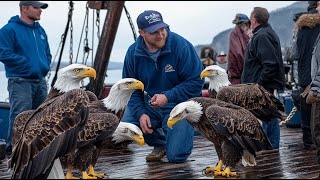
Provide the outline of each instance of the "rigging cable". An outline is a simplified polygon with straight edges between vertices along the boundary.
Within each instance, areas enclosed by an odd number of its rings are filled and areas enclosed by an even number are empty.
[[[75,62],[77,62],[79,53],[80,47],[82,40],[83,33],[85,26],[85,22],[87,21],[89,9],[88,6],[88,1],[86,4],[86,11],[84,20],[81,32],[80,39],[77,52],[76,58]]]
[[[69,29],[69,25],[72,18],[72,12],[74,8],[73,7],[73,3],[74,5],[73,1],[70,1],[69,4],[69,8],[68,19],[66,27],[63,35],[62,36],[63,41],[62,42],[62,46],[59,57],[58,63],[56,68],[55,75],[52,81],[51,86],[52,87],[53,87],[57,78],[57,74],[60,67],[61,58],[62,56],[65,43],[67,35]]]
[[[134,25],[131,18],[129,13],[125,5],[123,6],[127,17],[131,28],[133,33],[134,39],[135,42],[137,38],[137,36]]]

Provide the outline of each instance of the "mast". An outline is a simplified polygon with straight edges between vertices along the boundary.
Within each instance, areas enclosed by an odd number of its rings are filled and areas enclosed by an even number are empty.
[[[96,79],[94,79],[90,78],[90,81],[86,89],[92,92],[100,99],[104,98],[104,85],[105,75],[108,67],[109,61],[116,34],[120,20],[125,1],[102,1],[108,3],[108,8],[100,40],[98,46],[94,62],[94,67],[97,73],[97,75]]]

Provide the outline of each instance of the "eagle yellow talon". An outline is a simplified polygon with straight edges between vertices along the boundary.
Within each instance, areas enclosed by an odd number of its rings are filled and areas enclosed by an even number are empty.
[[[73,174],[69,175],[67,174],[65,177],[65,179],[81,179],[79,178],[78,178],[72,175]]]
[[[105,177],[104,173],[102,173],[96,174],[92,165],[90,165],[89,168],[89,173],[87,173],[91,176],[99,178],[104,178]]]
[[[223,171],[221,175],[225,177],[230,177],[237,176],[237,173],[236,172],[232,172],[230,168],[231,167],[226,167],[224,171]]]
[[[97,179],[97,177],[93,177],[88,175],[86,171],[83,171],[82,174],[83,175],[82,179]]]
[[[213,173],[215,177],[217,173],[218,175],[220,171],[221,173],[223,163],[222,160],[219,160],[219,162],[216,167],[208,167],[203,170],[205,176],[206,174],[207,176]]]
[[[80,178],[73,176],[72,171],[73,167],[72,169],[72,166],[69,165],[67,171],[65,178],[66,179],[80,179]]]

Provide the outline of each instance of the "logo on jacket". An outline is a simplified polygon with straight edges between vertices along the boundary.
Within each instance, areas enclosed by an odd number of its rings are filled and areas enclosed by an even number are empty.
[[[171,72],[175,71],[171,65],[169,64],[168,63],[165,67],[165,72]]]
[[[45,38],[41,33],[41,36],[40,36],[42,40],[45,40]]]

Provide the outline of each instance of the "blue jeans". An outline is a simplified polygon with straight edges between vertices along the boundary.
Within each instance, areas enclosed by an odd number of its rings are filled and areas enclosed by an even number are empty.
[[[190,156],[193,146],[193,140],[194,130],[192,126],[184,119],[179,122],[171,129],[168,128],[167,123],[171,109],[169,110],[163,110],[159,108],[152,108],[147,101],[145,101],[146,105],[146,113],[150,118],[153,129],[154,130],[152,134],[144,134],[145,142],[150,146],[166,146],[166,154],[168,161],[176,163],[183,162]],[[134,119],[131,114],[129,107],[127,105],[123,118],[120,120],[123,122],[129,122],[134,124],[141,128],[140,125],[139,119]]]
[[[280,139],[280,127],[279,122],[277,118],[272,118],[271,120],[267,121],[262,121],[262,127],[269,140],[272,145],[273,149],[279,149]]]
[[[11,143],[11,139],[13,131],[13,127],[14,121],[17,115],[22,112],[28,110],[36,109],[47,97],[48,92],[47,87],[47,85],[45,79],[28,79],[17,77],[13,77],[15,78],[8,78],[9,103],[10,105],[9,119],[9,123],[7,139],[7,151],[11,151],[12,146]]]

